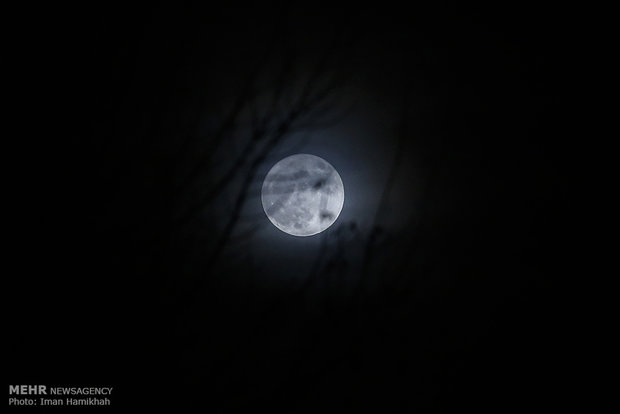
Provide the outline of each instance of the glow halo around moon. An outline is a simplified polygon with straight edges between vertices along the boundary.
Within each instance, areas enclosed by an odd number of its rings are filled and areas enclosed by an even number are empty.
[[[311,236],[319,233],[330,227],[337,219],[344,205],[344,187],[341,177],[331,164],[319,157],[308,154],[297,154],[282,159],[272,167],[266,176],[262,185],[261,198],[263,208],[270,222],[283,232],[296,236]]]

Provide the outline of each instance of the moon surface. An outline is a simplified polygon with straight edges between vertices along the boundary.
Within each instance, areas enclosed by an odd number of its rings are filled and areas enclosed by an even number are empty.
[[[265,177],[262,187],[261,198],[264,211],[272,224],[282,231],[295,236],[311,236],[319,233],[330,227],[337,219],[343,207],[344,201],[344,186],[340,176],[333,166],[320,157],[308,154],[296,154],[283,159],[274,165]]]

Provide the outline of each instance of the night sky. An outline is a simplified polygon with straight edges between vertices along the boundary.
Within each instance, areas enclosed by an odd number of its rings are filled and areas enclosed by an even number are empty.
[[[469,5],[433,1],[400,6],[386,4],[338,6],[332,3],[255,2],[251,7],[213,1],[191,5],[155,3],[140,6],[67,4],[34,11],[20,38],[24,118],[20,120],[26,161],[19,172],[20,235],[14,242],[21,252],[11,304],[9,384],[115,386],[112,409],[186,405],[214,413],[267,411],[292,413],[509,411],[554,410],[564,394],[571,367],[566,362],[566,299],[560,293],[571,243],[568,178],[570,125],[562,96],[568,80],[566,54],[572,33],[559,8],[534,2]],[[259,198],[265,173],[280,159],[298,153],[316,154],[334,166],[345,184],[345,207],[332,227],[316,236],[297,238],[281,232],[267,220]]]

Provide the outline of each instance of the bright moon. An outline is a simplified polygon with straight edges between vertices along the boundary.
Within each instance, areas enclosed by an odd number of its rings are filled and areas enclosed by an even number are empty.
[[[310,236],[320,233],[332,225],[338,217],[344,204],[344,187],[341,178],[336,170],[328,162],[317,156],[306,154],[297,154],[285,158],[276,163],[267,174],[263,183],[261,196],[263,208],[270,221],[279,229],[286,233],[296,236]]]

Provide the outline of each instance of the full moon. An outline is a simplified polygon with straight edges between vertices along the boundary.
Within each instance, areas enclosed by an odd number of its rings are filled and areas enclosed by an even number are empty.
[[[344,202],[344,186],[340,176],[333,166],[321,158],[310,154],[297,154],[285,158],[276,163],[267,174],[263,182],[261,196],[263,208],[267,216],[274,226],[286,233],[296,236],[311,236],[319,233],[330,227],[337,219],[342,209]]]

